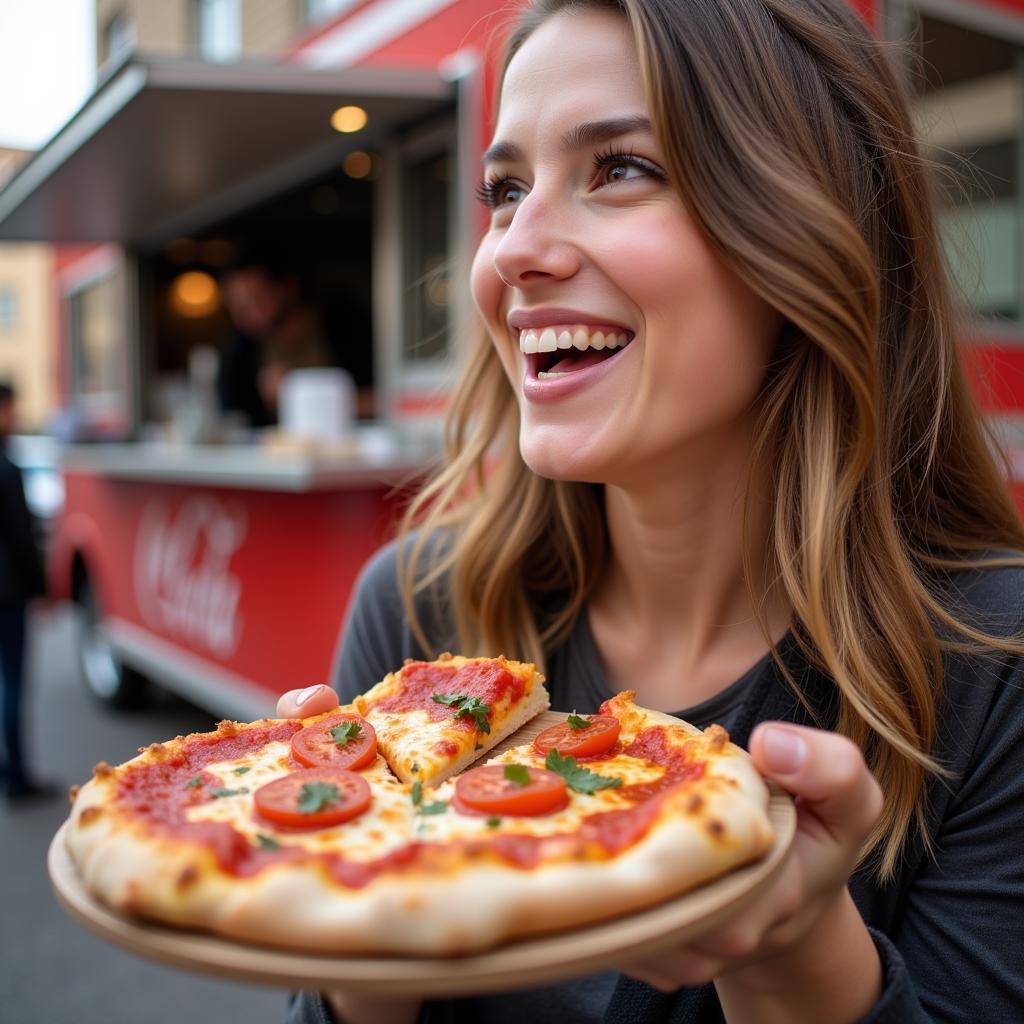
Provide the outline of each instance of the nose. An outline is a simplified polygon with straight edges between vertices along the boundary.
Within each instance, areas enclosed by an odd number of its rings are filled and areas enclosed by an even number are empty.
[[[567,213],[552,202],[546,200],[536,188],[521,201],[493,254],[495,269],[505,284],[511,287],[523,287],[532,282],[569,278],[578,271],[580,263],[580,252],[572,240],[571,225],[567,223]]]

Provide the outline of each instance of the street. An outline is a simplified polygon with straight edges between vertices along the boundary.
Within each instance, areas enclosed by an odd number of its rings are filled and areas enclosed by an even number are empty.
[[[5,1024],[103,1024],[145,1021],[149,1024],[181,1024],[182,1020],[245,1024],[283,1021],[285,1013],[285,991],[227,982],[162,967],[119,950],[84,930],[61,909],[51,890],[44,863],[50,839],[69,811],[66,798],[38,802],[12,805],[0,798],[0,904],[5,910],[0,916],[0,1020]],[[64,792],[70,784],[84,782],[98,760],[118,763],[134,755],[140,745],[213,726],[213,718],[178,699],[160,694],[142,710],[116,713],[100,708],[84,689],[75,658],[76,618],[69,607],[37,614],[31,629],[29,675],[25,713],[29,765],[41,779],[57,783]]]

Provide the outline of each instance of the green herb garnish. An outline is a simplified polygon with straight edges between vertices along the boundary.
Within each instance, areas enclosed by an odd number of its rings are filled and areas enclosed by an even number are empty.
[[[301,813],[314,813],[339,802],[340,798],[340,791],[336,785],[318,781],[302,784],[299,796],[298,809]]]
[[[611,778],[600,775],[578,766],[575,758],[571,755],[562,756],[554,747],[548,754],[545,763],[548,769],[562,776],[570,788],[577,792],[584,793],[590,793],[607,788],[619,788],[622,784],[621,778]]]
[[[417,780],[412,785],[410,797],[413,805],[421,815],[436,815],[442,813],[447,809],[447,805],[444,801],[440,801],[429,804],[423,804],[423,788],[421,782]]]
[[[486,826],[491,829],[499,827],[501,823],[501,818],[497,816],[489,816],[486,821]]]
[[[361,723],[354,721],[346,721],[330,730],[331,735],[338,747],[342,748],[349,742],[354,739],[359,739],[361,734]]]
[[[234,769],[234,773],[238,775],[246,774],[251,770],[249,766],[242,766]]]
[[[418,763],[413,763],[411,770],[411,774],[417,774],[420,770]]]
[[[460,708],[454,717],[458,719],[470,716],[474,718],[477,731],[490,734],[490,726],[488,718],[490,706],[477,697],[471,697]]]
[[[438,694],[436,693],[432,695],[432,700],[440,704],[458,707],[468,699],[464,694]]]
[[[186,787],[191,788],[195,788],[202,785],[203,781],[201,777],[197,776],[189,780],[185,785]]]
[[[248,787],[242,787],[234,789],[220,787],[211,791],[211,795],[216,798],[228,797],[236,795],[245,794],[249,792]]]
[[[438,703],[455,707],[459,709],[455,715],[456,719],[468,717],[474,718],[477,731],[487,733],[491,732],[488,717],[491,707],[478,697],[468,697],[463,694],[432,694],[432,700]]]
[[[261,834],[257,834],[256,838],[261,849],[268,850],[276,850],[280,848],[280,843],[271,837]]]
[[[568,716],[567,721],[568,725],[574,730],[580,730],[589,728],[592,723],[574,712]]]
[[[525,765],[515,764],[505,764],[503,774],[505,779],[521,786],[529,785],[531,781],[528,770]]]

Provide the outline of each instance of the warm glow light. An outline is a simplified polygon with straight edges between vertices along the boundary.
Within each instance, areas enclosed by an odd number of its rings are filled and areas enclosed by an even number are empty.
[[[362,179],[368,177],[372,170],[372,159],[370,155],[363,151],[353,151],[346,156],[343,163],[344,170],[349,177],[356,179]]]
[[[220,307],[220,289],[213,277],[206,273],[197,271],[191,271],[179,275],[172,284],[170,295],[172,307],[179,315],[191,318],[199,318],[209,316]]]
[[[357,106],[345,106],[335,110],[331,116],[330,123],[336,131],[344,133],[351,133],[359,131],[365,127],[368,118],[365,110]]]

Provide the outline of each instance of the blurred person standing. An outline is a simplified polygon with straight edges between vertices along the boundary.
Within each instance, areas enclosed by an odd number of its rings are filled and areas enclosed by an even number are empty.
[[[13,430],[16,393],[12,384],[3,380],[0,384],[0,670],[3,680],[3,720],[4,758],[2,764],[2,779],[8,798],[15,799],[48,794],[54,791],[30,779],[26,771],[22,741],[22,703],[28,606],[32,600],[43,595],[45,588],[42,563],[36,543],[20,470],[7,453],[7,440]]]
[[[252,427],[269,426],[276,422],[280,380],[292,369],[332,366],[331,349],[318,314],[303,301],[298,276],[272,259],[253,255],[239,260],[226,273],[222,282],[224,301],[236,333],[222,353],[218,384],[221,410],[243,412]]]

